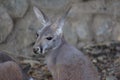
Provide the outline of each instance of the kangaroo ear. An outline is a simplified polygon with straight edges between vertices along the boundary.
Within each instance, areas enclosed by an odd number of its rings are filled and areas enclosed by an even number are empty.
[[[34,12],[36,16],[38,19],[39,21],[40,19],[40,21],[44,26],[48,24],[49,21],[47,17],[41,10],[36,7],[33,7]]]
[[[63,18],[58,19],[57,24],[56,22],[57,26],[57,30],[56,31],[57,35],[62,34],[63,30],[64,22],[65,24],[65,19],[69,12],[71,8],[70,6],[65,13],[62,17]]]

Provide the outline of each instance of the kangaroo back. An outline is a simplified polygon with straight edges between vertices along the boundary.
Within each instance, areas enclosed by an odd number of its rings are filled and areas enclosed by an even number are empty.
[[[74,47],[68,44],[64,38],[63,33],[63,29],[65,17],[68,13],[70,9],[70,8],[66,11],[65,15],[61,18],[57,18],[57,20],[55,22],[51,23],[44,13],[40,10],[39,10],[35,7],[34,6],[34,11],[37,17],[42,23],[44,27],[40,30],[38,32],[38,37],[33,48],[33,51],[38,54],[45,54],[46,56],[46,60],[45,58],[48,68],[52,74],[54,80],[100,80],[98,76],[98,73],[96,69],[92,63],[90,61],[88,57],[84,55],[81,51],[78,50]]]
[[[60,49],[57,49],[54,51],[48,54],[50,55],[47,55],[46,60],[48,67],[51,72],[53,76],[54,80],[100,80],[98,76],[98,73],[96,69],[92,63],[87,56],[86,56],[81,52],[77,50],[77,49],[70,45],[66,43],[65,43],[58,48]]]
[[[7,61],[14,61],[15,63],[15,60],[11,57],[7,55],[7,53],[0,51],[0,63],[3,63]]]
[[[9,56],[4,52],[0,52],[0,80],[34,80],[28,76],[27,73],[27,72],[30,68],[31,67],[26,67],[28,68],[27,71],[26,70],[25,72],[26,68],[24,69],[23,70],[19,64],[17,64],[17,63],[14,59]]]
[[[0,80],[23,80],[23,76],[19,66],[14,62],[12,61],[6,61],[8,62],[0,63]]]

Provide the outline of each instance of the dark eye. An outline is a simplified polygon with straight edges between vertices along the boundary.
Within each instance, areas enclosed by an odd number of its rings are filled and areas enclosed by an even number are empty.
[[[40,36],[38,35],[40,34],[36,33],[36,37]]]
[[[46,39],[48,40],[52,40],[53,37],[47,37]]]

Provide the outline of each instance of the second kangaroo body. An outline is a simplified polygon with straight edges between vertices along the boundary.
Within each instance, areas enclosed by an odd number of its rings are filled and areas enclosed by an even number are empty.
[[[30,68],[29,66],[28,66],[23,69],[22,68],[11,56],[7,55],[7,53],[5,52],[0,51],[0,80],[34,80],[32,77],[28,76],[28,74],[27,73]]]
[[[56,20],[56,22],[52,23],[49,20],[41,10],[38,10],[38,8],[34,7],[34,11],[37,17],[42,23],[45,26],[40,30],[38,32],[38,37],[34,46],[33,51],[36,53],[42,54],[46,54],[46,61],[48,68],[52,74],[54,80],[100,80],[98,74],[97,70],[96,69],[87,56],[86,57],[83,53],[67,43],[63,36],[62,30],[64,25],[64,19],[67,14],[68,14],[69,10],[68,8],[68,10],[62,18]]]

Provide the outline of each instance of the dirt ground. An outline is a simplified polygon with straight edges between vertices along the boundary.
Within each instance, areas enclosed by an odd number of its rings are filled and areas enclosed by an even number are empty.
[[[101,80],[120,80],[120,42],[107,42],[109,43],[104,43],[92,45],[87,46],[83,48],[80,49],[85,53],[85,55],[89,56],[91,60],[97,68],[100,76],[101,78]],[[18,58],[20,62],[22,65],[25,64],[27,65],[28,63],[31,64],[31,70],[29,71],[29,75],[30,75],[36,79],[37,80],[53,80],[51,75],[47,68],[47,67],[44,63],[44,56],[33,55],[32,57],[28,57],[18,56]]]

